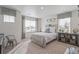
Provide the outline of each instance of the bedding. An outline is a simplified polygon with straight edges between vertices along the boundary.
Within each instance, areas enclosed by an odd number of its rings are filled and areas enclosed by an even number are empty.
[[[51,41],[55,39],[56,39],[57,34],[55,33],[50,33],[40,32],[36,32],[38,33],[33,33],[31,37],[32,42],[33,42],[43,47],[46,47],[46,44]]]

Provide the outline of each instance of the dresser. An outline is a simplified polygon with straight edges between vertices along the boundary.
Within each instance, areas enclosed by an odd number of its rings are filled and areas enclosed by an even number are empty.
[[[58,41],[63,42],[65,43],[74,45],[79,46],[79,34],[73,33],[58,33]]]

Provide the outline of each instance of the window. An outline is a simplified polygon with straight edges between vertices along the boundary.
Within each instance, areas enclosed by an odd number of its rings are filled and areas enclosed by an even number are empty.
[[[34,20],[25,20],[25,32],[35,32],[36,30],[36,21]]]
[[[61,32],[66,32],[70,33],[70,17],[67,18],[59,19],[58,26],[58,31]]]
[[[15,21],[15,16],[7,15],[3,15],[4,21],[5,22],[9,22],[14,23]]]

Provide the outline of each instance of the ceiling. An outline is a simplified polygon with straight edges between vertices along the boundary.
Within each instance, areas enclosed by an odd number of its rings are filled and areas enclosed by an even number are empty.
[[[79,8],[75,5],[3,5],[4,7],[11,8],[17,10],[19,10],[23,16],[24,15],[33,17],[37,17],[41,18],[46,17],[52,15],[60,14],[61,13],[70,11],[77,10]]]

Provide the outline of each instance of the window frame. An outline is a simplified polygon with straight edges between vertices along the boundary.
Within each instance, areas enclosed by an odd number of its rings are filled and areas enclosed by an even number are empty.
[[[72,32],[71,31],[71,17],[68,17],[64,18],[60,18],[63,19],[69,18],[70,20],[69,29],[68,33]],[[58,19],[58,32],[62,32],[60,31],[59,30],[59,23],[60,19]]]
[[[36,32],[36,26],[37,28],[36,24],[36,20],[33,20],[25,19],[25,23],[24,28],[25,26],[24,30],[25,28],[25,32]],[[31,31],[28,31],[26,30],[26,26],[27,22],[26,21],[28,20],[30,24],[29,28],[30,27],[30,29],[29,30]],[[33,28],[32,24],[34,24],[30,22],[35,21],[35,22],[34,26],[35,24],[34,29],[35,30],[31,29],[31,25]]]
[[[15,23],[15,21],[16,17],[14,16],[8,15],[4,14],[6,15],[3,15],[3,22],[6,23]],[[8,17],[9,20],[5,20],[7,19],[4,17]],[[13,17],[15,18],[11,20],[11,17]]]

